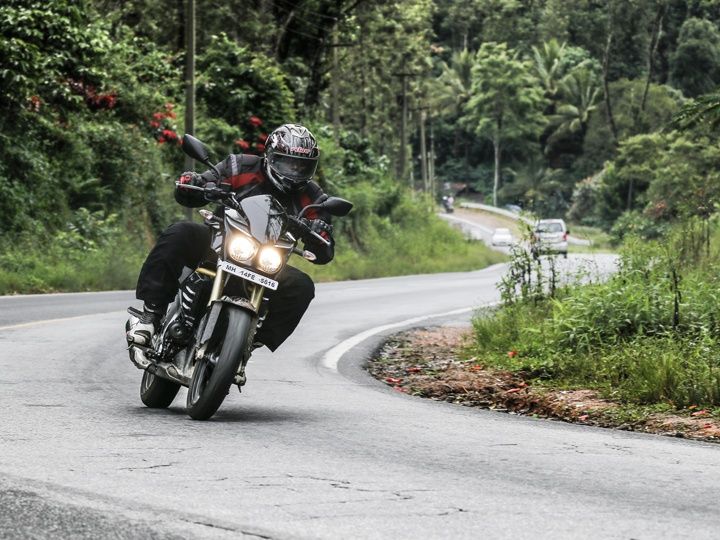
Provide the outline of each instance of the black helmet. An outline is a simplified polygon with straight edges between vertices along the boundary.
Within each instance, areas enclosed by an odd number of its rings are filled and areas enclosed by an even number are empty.
[[[265,150],[265,170],[268,177],[277,189],[285,193],[300,189],[305,186],[315,173],[317,167],[319,152],[315,138],[308,129],[298,124],[285,124],[274,130],[267,138]]]

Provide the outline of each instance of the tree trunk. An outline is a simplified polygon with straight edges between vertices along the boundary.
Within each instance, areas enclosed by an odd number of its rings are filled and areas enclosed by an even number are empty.
[[[659,39],[659,35],[661,30],[662,22],[667,6],[661,3],[658,7],[653,25],[650,45],[648,50],[647,67],[647,75],[643,94],[638,112],[636,118],[636,122],[645,109],[649,88],[654,71],[654,57],[657,50]]]
[[[288,29],[290,25],[294,19],[296,14],[296,9],[292,8],[289,12],[285,20],[279,30],[277,36],[274,48],[274,54],[275,57],[279,62],[282,58],[280,53],[282,44],[285,37]]]
[[[495,136],[493,141],[494,153],[494,173],[493,196],[493,206],[497,206],[498,203],[497,198],[497,194],[499,186],[500,178],[501,150],[500,139],[499,134]]]
[[[610,51],[613,37],[612,20],[612,16],[610,13],[609,18],[609,27],[607,39],[603,57],[603,62],[602,67],[604,98],[606,109],[607,121],[610,126],[615,146],[618,142],[618,131],[614,119],[610,97],[608,77],[609,75],[609,65]]]

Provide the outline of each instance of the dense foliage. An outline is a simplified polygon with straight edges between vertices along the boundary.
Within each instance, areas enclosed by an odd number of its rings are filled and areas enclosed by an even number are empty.
[[[618,272],[607,280],[568,289],[555,288],[553,298],[547,283],[534,282],[524,289],[514,282],[504,308],[493,315],[476,319],[477,354],[490,365],[524,371],[531,377],[563,385],[599,388],[611,397],[638,404],[666,403],[681,408],[690,405],[720,405],[720,365],[717,354],[720,343],[720,305],[717,294],[720,258],[717,223],[695,218],[673,228],[661,241],[641,240],[636,236],[627,242],[621,253]]]
[[[221,156],[229,151],[262,153],[266,133],[281,121],[302,121],[327,132],[322,143],[337,149],[327,152],[321,178],[327,187],[360,200],[356,213],[403,224],[402,212],[430,207],[407,197],[399,186],[428,190],[430,199],[462,187],[497,205],[513,203],[547,217],[565,216],[579,223],[602,227],[621,238],[629,228],[654,237],[680,218],[712,215],[717,202],[716,173],[720,156],[712,145],[720,119],[720,30],[720,4],[715,0],[538,0],[400,0],[390,3],[373,0],[226,0],[197,6],[197,132]],[[87,212],[111,223],[116,235],[140,238],[144,250],[157,232],[183,213],[169,196],[171,180],[184,165],[176,144],[183,127],[183,71],[186,17],[184,2],[175,0],[7,0],[0,8],[0,229],[4,246],[31,235],[71,231]],[[344,231],[355,251],[367,250],[352,228]]]

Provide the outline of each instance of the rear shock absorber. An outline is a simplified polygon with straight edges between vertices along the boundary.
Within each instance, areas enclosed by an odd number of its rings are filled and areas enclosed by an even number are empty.
[[[195,271],[186,278],[181,285],[180,294],[180,311],[179,316],[173,323],[170,328],[170,334],[175,341],[182,342],[186,341],[191,335],[196,320],[203,312],[208,301],[212,285],[213,279],[206,275]]]

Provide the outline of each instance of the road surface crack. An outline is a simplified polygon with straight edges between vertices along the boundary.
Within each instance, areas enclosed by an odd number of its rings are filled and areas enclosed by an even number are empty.
[[[125,467],[118,469],[121,470],[127,470],[131,471],[140,470],[146,470],[160,468],[170,467],[176,464],[178,462],[169,462],[171,463],[164,464],[160,464],[152,465],[141,467]]]

